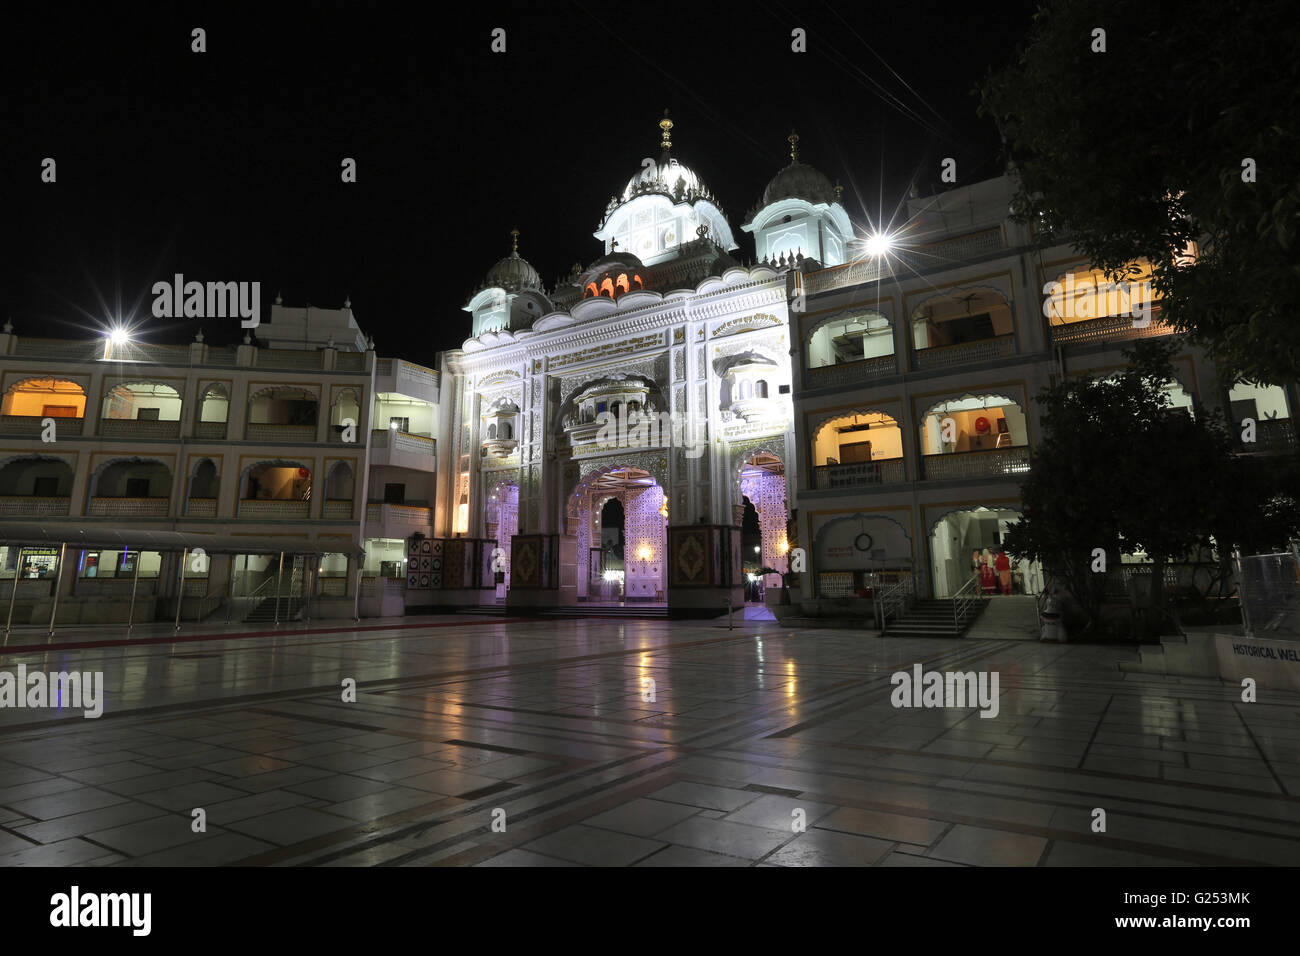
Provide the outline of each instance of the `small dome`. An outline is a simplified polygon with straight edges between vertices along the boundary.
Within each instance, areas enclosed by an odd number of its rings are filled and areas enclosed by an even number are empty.
[[[774,177],[768,184],[763,193],[762,205],[766,206],[783,199],[794,198],[802,199],[814,204],[823,203],[828,205],[838,201],[835,189],[828,177],[813,167],[795,160]]]
[[[497,287],[509,292],[517,292],[527,290],[539,290],[542,282],[537,271],[524,259],[518,255],[517,251],[513,251],[510,255],[498,261],[487,273],[485,287]]]

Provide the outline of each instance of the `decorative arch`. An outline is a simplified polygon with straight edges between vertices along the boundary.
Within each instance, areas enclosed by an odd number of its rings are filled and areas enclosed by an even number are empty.
[[[71,417],[84,418],[89,399],[86,390],[86,385],[73,378],[50,374],[52,375],[30,375],[20,378],[9,385],[0,399],[0,408],[4,415],[19,417],[38,417],[44,412],[33,408],[14,410],[17,396],[21,394],[22,386],[33,383],[51,383],[55,386],[62,384],[74,386],[78,392],[66,392],[67,397],[80,407],[80,415]],[[27,394],[47,394],[58,396],[59,392],[42,393],[28,392]]]
[[[185,401],[182,393],[175,384],[146,376],[120,376],[113,380],[104,382],[100,417],[106,419],[122,418],[122,416],[113,414],[115,399],[121,389],[129,390],[132,385],[147,385],[166,390],[171,393],[160,396],[176,403],[175,418],[159,418],[164,421],[178,421],[183,418]]]
[[[772,437],[756,440],[733,446],[730,450],[730,473],[731,499],[733,506],[743,506],[743,497],[741,493],[741,477],[749,459],[758,454],[768,454],[780,459],[788,474],[789,466],[786,444],[784,436],[772,436]]]
[[[70,497],[72,484],[75,480],[75,466],[63,456],[34,453],[22,455],[13,455],[0,459],[0,495],[10,495],[8,476],[4,474],[12,466],[61,465],[64,473],[58,476],[60,483],[66,482],[68,495],[56,495],[52,497]],[[20,476],[14,475],[15,482]],[[42,477],[52,477],[47,475]]]
[[[909,563],[915,566],[915,546],[909,530],[901,521],[891,515],[884,513],[865,513],[859,512],[852,515],[844,515],[833,519],[822,525],[814,536],[813,542],[815,548],[821,544],[825,535],[831,527],[849,521],[880,520],[888,521],[898,527],[909,544]],[[957,511],[970,509],[957,508]]]
[[[825,412],[811,422],[811,438],[814,445],[824,429],[832,423],[841,419],[856,416],[880,415],[890,420],[897,427],[902,428],[904,424],[900,417],[891,412],[880,408],[868,406],[856,406],[850,409]]]
[[[33,452],[20,454],[10,455],[6,457],[0,458],[0,470],[15,462],[23,462],[56,461],[64,464],[75,472],[75,463],[65,455],[56,453]]]
[[[116,464],[158,464],[166,468],[170,474],[173,468],[168,462],[158,457],[140,456],[118,456],[100,462],[91,472],[89,486],[94,488],[103,472],[107,467]]]
[[[943,300],[954,301],[959,299],[959,293],[988,291],[996,295],[1001,299],[1002,304],[1010,308],[1012,304],[1009,291],[992,284],[974,283],[976,284],[954,286],[934,292],[916,303],[910,310],[910,319],[914,321],[926,305]]]
[[[809,554],[809,568],[813,573],[813,594],[818,597],[822,595],[820,573],[827,570],[821,566],[821,557],[827,537],[832,529],[845,523],[854,522],[861,528],[867,521],[881,521],[889,523],[897,528],[906,544],[906,555],[899,558],[903,563],[904,569],[910,571],[914,580],[920,575],[924,574],[924,562],[918,562],[916,555],[916,545],[908,527],[896,517],[885,513],[857,513],[836,517],[820,526],[813,537]]]
[[[893,319],[882,310],[871,308],[844,308],[828,315],[820,316],[813,322],[805,327],[803,338],[805,349],[815,333],[830,323],[842,321],[852,317],[873,318],[885,319],[893,329]]]
[[[566,515],[570,518],[578,518],[577,503],[591,489],[591,485],[599,478],[616,471],[632,468],[647,472],[657,485],[666,492],[668,488],[667,463],[666,457],[652,461],[647,461],[638,455],[630,455],[628,459],[612,464],[604,464],[587,471],[573,486],[566,502]]]
[[[133,466],[146,464],[160,466],[168,475],[169,495],[171,480],[174,475],[173,466],[160,458],[143,456],[120,456],[103,461],[93,470],[87,483],[87,498],[112,497],[103,495],[100,485],[105,471],[111,467],[119,465]]]
[[[314,482],[315,474],[309,464],[296,460],[274,459],[264,459],[249,463],[241,469],[237,490],[237,504],[245,500],[246,485],[250,472],[257,468],[266,466],[275,467],[287,467],[307,470],[308,498]]]
[[[190,499],[215,499],[219,496],[220,476],[216,461],[210,457],[204,457],[195,462],[187,477],[185,500],[188,514]]]
[[[319,386],[299,385],[285,385],[274,385],[264,386],[250,393],[249,398],[250,406],[254,399],[273,392],[279,392],[287,395],[295,393],[301,397],[320,403]]]

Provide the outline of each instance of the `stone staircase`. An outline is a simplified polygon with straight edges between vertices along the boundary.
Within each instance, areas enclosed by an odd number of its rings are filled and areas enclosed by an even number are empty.
[[[962,636],[970,625],[980,614],[986,602],[977,601],[972,604],[965,615],[954,620],[953,600],[947,599],[920,599],[907,608],[900,618],[889,621],[883,634],[888,637],[939,637],[956,638]]]
[[[1183,635],[1161,637],[1159,645],[1141,645],[1138,649],[1138,660],[1122,660],[1117,663],[1121,672],[1209,678],[1220,677],[1218,659],[1213,632],[1192,631]],[[1219,628],[1217,633],[1228,633],[1228,628]]]
[[[966,633],[966,637],[976,639],[1005,640],[1025,640],[1038,641],[1041,637],[1041,627],[1039,623],[1037,597],[1030,595],[996,595],[985,601],[985,610],[972,623]]]
[[[276,597],[272,595],[260,600],[244,618],[245,623],[274,623],[276,619]],[[303,603],[301,599],[295,596],[281,596],[279,602],[279,622],[293,621],[300,618],[303,610]]]

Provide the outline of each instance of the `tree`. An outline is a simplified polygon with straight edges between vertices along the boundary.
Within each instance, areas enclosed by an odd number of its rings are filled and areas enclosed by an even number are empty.
[[[1231,441],[1220,419],[1197,407],[1194,416],[1172,405],[1164,388],[1174,377],[1171,358],[1178,346],[1176,339],[1143,340],[1125,353],[1130,367],[1106,379],[1089,376],[1067,379],[1045,389],[1038,397],[1045,435],[1035,450],[1029,478],[1022,484],[1023,519],[1010,530],[1005,547],[1018,558],[1036,560],[1055,572],[1082,609],[1092,631],[1098,626],[1105,597],[1105,570],[1118,567],[1121,553],[1145,552],[1152,560],[1152,581],[1148,599],[1157,628],[1163,621],[1163,575],[1165,564],[1209,545],[1220,518],[1232,473]]]
[[[1300,299],[1300,266],[1296,238],[1300,225],[1300,36],[1300,20],[1289,0],[1194,0],[1174,6],[1145,0],[1044,0],[1018,59],[983,83],[981,111],[996,121],[1020,180],[1015,207],[1018,216],[1036,222],[1046,235],[1062,235],[1114,280],[1134,273],[1130,264],[1145,257],[1154,267],[1153,286],[1161,300],[1162,318],[1207,350],[1228,379],[1283,383],[1300,376],[1300,326],[1294,311]],[[1183,255],[1193,240],[1199,245],[1194,262]]]

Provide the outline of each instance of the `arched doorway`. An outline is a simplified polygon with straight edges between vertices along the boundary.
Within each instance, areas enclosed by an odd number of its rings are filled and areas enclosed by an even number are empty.
[[[569,500],[570,527],[576,538],[577,600],[587,602],[610,601],[614,602],[663,603],[666,595],[667,511],[665,492],[651,474],[638,468],[615,466],[591,473],[578,484]],[[617,529],[608,525],[619,520],[621,510],[622,548],[619,554]],[[620,575],[606,573],[621,571],[621,588],[615,587]],[[611,531],[608,542],[614,547],[606,549],[606,530]],[[609,566],[617,558],[622,568]]]
[[[500,600],[504,599],[510,585],[510,561],[512,537],[518,533],[519,499],[519,486],[512,483],[500,485],[490,491],[485,507],[485,536],[496,541],[492,557],[491,567],[495,582],[495,596]]]
[[[1022,516],[1016,509],[979,507],[946,513],[935,522],[931,532],[931,562],[934,598],[949,598],[979,573],[979,560],[994,562],[1008,531]],[[1038,562],[1009,559],[1013,595],[1038,594],[1042,588],[1042,573]],[[1001,594],[1000,583],[995,583],[990,593]]]
[[[751,563],[756,564],[755,575],[764,567],[776,572],[762,576],[762,587],[781,587],[780,573],[788,571],[788,516],[784,465],[780,457],[769,451],[757,451],[745,459],[740,468],[738,492],[741,498],[734,517],[742,528],[742,566],[747,568]],[[752,507],[756,515],[757,528],[751,539],[745,537],[745,515],[747,507]]]

